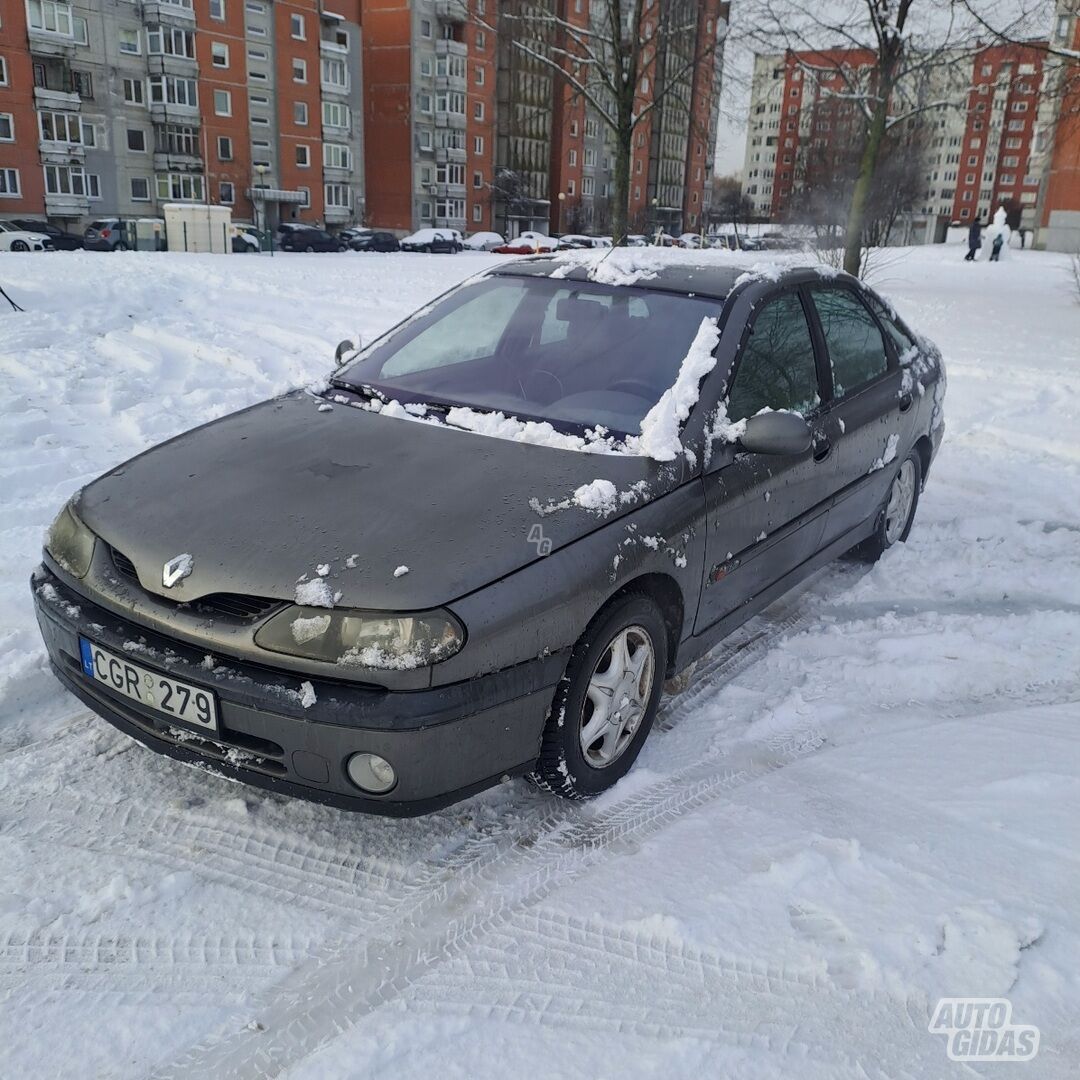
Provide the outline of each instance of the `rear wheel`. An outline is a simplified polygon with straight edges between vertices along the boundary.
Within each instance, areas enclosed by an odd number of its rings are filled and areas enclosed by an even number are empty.
[[[667,665],[667,630],[658,607],[647,595],[631,594],[619,598],[597,615],[575,647],[564,676],[555,693],[544,734],[533,782],[551,793],[576,800],[593,797],[613,786],[633,765],[654,721]]]
[[[884,552],[896,544],[906,541],[911,529],[918,503],[921,484],[921,460],[917,451],[913,450],[900,465],[893,480],[885,506],[880,512],[874,534],[851,551],[852,556],[862,561],[873,563],[880,559]]]

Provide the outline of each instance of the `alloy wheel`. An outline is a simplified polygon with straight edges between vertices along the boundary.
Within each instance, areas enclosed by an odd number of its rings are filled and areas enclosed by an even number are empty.
[[[633,625],[620,631],[612,640],[598,662],[588,683],[580,721],[579,736],[581,751],[586,762],[593,768],[607,768],[620,757],[632,741],[644,717],[652,691],[655,674],[655,652],[650,634],[640,625]]]
[[[886,544],[890,546],[898,541],[903,534],[911,514],[915,498],[916,480],[916,470],[913,462],[907,458],[903,463],[893,483],[885,513],[885,524],[884,531]]]

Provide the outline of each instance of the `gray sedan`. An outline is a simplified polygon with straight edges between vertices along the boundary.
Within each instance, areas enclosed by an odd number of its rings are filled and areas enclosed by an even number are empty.
[[[295,391],[189,432],[141,455],[91,483],[59,513],[31,585],[54,672],[69,690],[116,727],[162,753],[274,791],[395,816],[423,813],[522,774],[554,794],[580,799],[603,792],[630,769],[650,731],[662,690],[735,628],[827,561],[848,553],[871,561],[906,537],[943,432],[944,374],[940,354],[860,281],[811,269],[754,274],[687,253],[686,262],[607,285],[595,271],[546,257],[505,264],[447,293],[359,353],[343,342],[346,359],[322,391]]]

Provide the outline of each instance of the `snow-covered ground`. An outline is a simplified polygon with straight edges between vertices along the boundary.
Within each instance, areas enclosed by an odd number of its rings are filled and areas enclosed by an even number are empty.
[[[0,315],[0,1075],[15,1077],[326,1078],[643,1077],[829,1078],[1075,1077],[1080,1053],[1080,316],[1063,257],[1018,251],[1000,265],[962,263],[955,247],[911,251],[877,283],[914,325],[940,343],[948,363],[947,436],[909,542],[869,572],[837,564],[776,605],[712,657],[686,694],[669,700],[634,772],[599,802],[567,806],[517,783],[423,820],[395,821],[350,815],[229,784],[141,750],[61,691],[46,669],[26,584],[45,528],[66,496],[100,471],[170,435],[326,372],[339,338],[373,335],[495,256],[332,256],[253,258],[141,255],[0,256],[0,281],[28,311]],[[1040,1056],[1030,1065],[955,1065],[926,1023],[940,995],[1009,996],[1015,1021],[1041,1028]]]

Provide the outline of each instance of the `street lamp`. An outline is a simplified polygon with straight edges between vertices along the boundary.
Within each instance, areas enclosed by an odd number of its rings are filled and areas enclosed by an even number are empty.
[[[266,231],[266,216],[265,193],[262,198],[258,198],[254,200],[259,229],[260,234]],[[255,190],[265,187],[264,177],[268,167],[264,164],[260,163],[254,167],[258,178]],[[269,245],[271,257],[273,256],[272,238]],[[260,235],[260,243],[262,238]]]

